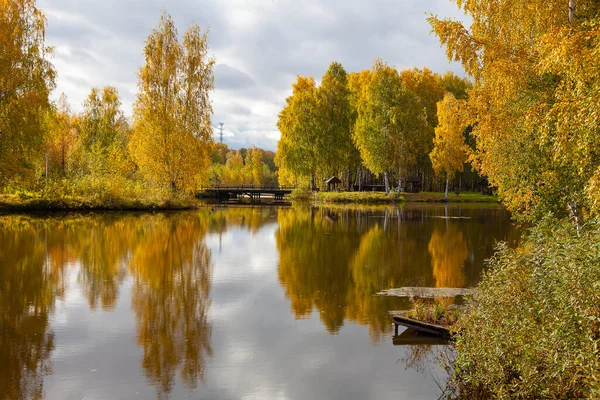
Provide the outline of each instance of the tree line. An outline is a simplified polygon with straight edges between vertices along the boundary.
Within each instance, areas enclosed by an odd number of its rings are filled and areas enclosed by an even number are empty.
[[[210,173],[209,184],[215,186],[237,186],[241,185],[264,186],[276,186],[278,169],[274,161],[275,153],[271,151],[258,148],[254,146],[250,149],[242,148],[238,150],[232,150],[225,144],[217,143],[214,148],[212,160],[213,164]]]
[[[293,92],[279,116],[278,125],[281,135],[275,160],[279,168],[279,182],[285,184],[308,184],[314,190],[321,186],[322,180],[338,174],[347,189],[363,184],[383,181],[387,192],[392,187],[403,187],[407,175],[418,175],[428,188],[439,187],[439,181],[446,181],[446,188],[456,172],[462,172],[466,163],[466,172],[458,176],[460,186],[474,189],[481,179],[467,162],[470,127],[455,123],[452,116],[465,100],[471,85],[470,81],[449,72],[440,76],[427,68],[399,71],[378,58],[370,69],[348,74],[340,63],[333,62],[323,76],[319,87],[313,77],[299,76],[293,86]]]
[[[36,7],[35,0],[15,0],[1,3],[0,18],[0,186],[4,191],[45,190],[52,188],[63,193],[83,194],[136,189],[140,191],[155,190],[174,193],[191,192],[207,179],[214,146],[211,122],[212,109],[209,95],[213,88],[213,72],[214,60],[208,53],[207,31],[192,23],[180,38],[172,17],[164,11],[158,24],[145,41],[144,54],[145,63],[138,71],[138,89],[131,119],[125,118],[119,93],[115,87],[93,88],[84,103],[81,113],[73,113],[64,93],[55,104],[48,97],[55,88],[57,73],[51,62],[52,49],[45,44],[46,19],[42,11]]]

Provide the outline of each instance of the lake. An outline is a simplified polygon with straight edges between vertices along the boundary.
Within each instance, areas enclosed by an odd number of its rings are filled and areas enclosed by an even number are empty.
[[[26,215],[0,215],[0,399],[153,399],[437,399],[446,376],[435,358],[442,346],[393,346],[393,327],[388,311],[408,309],[407,299],[372,296],[379,290],[403,286],[470,287],[478,283],[485,260],[492,254],[496,240],[515,242],[519,236],[506,211],[498,206],[408,205],[401,207],[362,208],[216,207],[184,212]]]

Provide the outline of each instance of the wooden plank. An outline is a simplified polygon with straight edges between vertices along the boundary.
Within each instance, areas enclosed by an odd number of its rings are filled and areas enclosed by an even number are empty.
[[[380,291],[374,295],[381,296],[409,297],[430,298],[443,298],[467,295],[473,293],[473,288],[443,288],[421,287],[403,287],[401,288],[394,288]]]
[[[411,328],[407,328],[399,335],[395,335],[393,338],[393,345],[446,345],[450,342],[448,339],[435,335],[424,334],[416,329]]]
[[[393,321],[396,326],[400,325],[426,333],[447,339],[450,338],[450,331],[448,327],[432,324],[424,322],[401,316],[394,316]]]

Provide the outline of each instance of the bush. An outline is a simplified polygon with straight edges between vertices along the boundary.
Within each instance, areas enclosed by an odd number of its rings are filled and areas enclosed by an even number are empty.
[[[404,201],[404,198],[396,192],[384,193],[386,192],[320,192],[315,195],[315,199],[319,202],[324,203],[344,204],[348,203],[369,204],[384,204],[395,203]]]
[[[188,192],[174,192],[169,188],[153,186],[140,180],[130,179],[116,175],[109,175],[97,177],[86,176],[75,179],[59,179],[50,181],[36,192],[15,191],[11,194],[0,197],[0,209],[6,209],[25,210],[29,209],[40,210],[58,209],[62,210],[83,209],[174,209],[196,208],[198,204],[193,195]]]
[[[457,336],[453,383],[464,398],[568,399],[575,398],[600,398],[600,226],[597,221],[590,221],[579,237],[574,226],[569,222],[552,222],[547,220],[533,230],[518,249],[511,249],[505,244],[500,244],[475,294],[468,301],[468,309],[456,325]]]
[[[411,299],[411,308],[407,313],[407,317],[420,321],[428,323],[446,326],[450,326],[457,322],[459,310],[455,309],[451,309],[449,303],[443,300],[435,299],[431,301],[427,301],[423,299]]]
[[[308,189],[310,188],[304,186],[300,186],[293,190],[291,194],[290,195],[290,199],[294,201],[301,202],[307,202],[311,200],[312,196],[312,191]]]

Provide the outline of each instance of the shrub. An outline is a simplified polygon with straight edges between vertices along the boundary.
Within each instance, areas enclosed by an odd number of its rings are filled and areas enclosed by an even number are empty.
[[[291,194],[290,195],[291,200],[301,202],[307,202],[311,200],[312,196],[312,191],[310,191],[308,187],[300,186],[293,190]]]
[[[489,262],[489,269],[474,295],[468,301],[468,309],[456,325],[457,336],[453,383],[463,397],[468,398],[566,399],[577,398],[598,398],[600,373],[600,226],[597,221],[590,221],[579,236],[571,222],[553,222],[547,220],[533,230],[518,249],[511,249],[505,244],[498,245],[497,252]]]
[[[448,326],[452,325],[456,322],[459,311],[456,309],[450,309],[446,300],[440,300],[436,299],[429,301],[421,299],[411,299],[411,309],[407,312],[407,317],[424,322]]]

